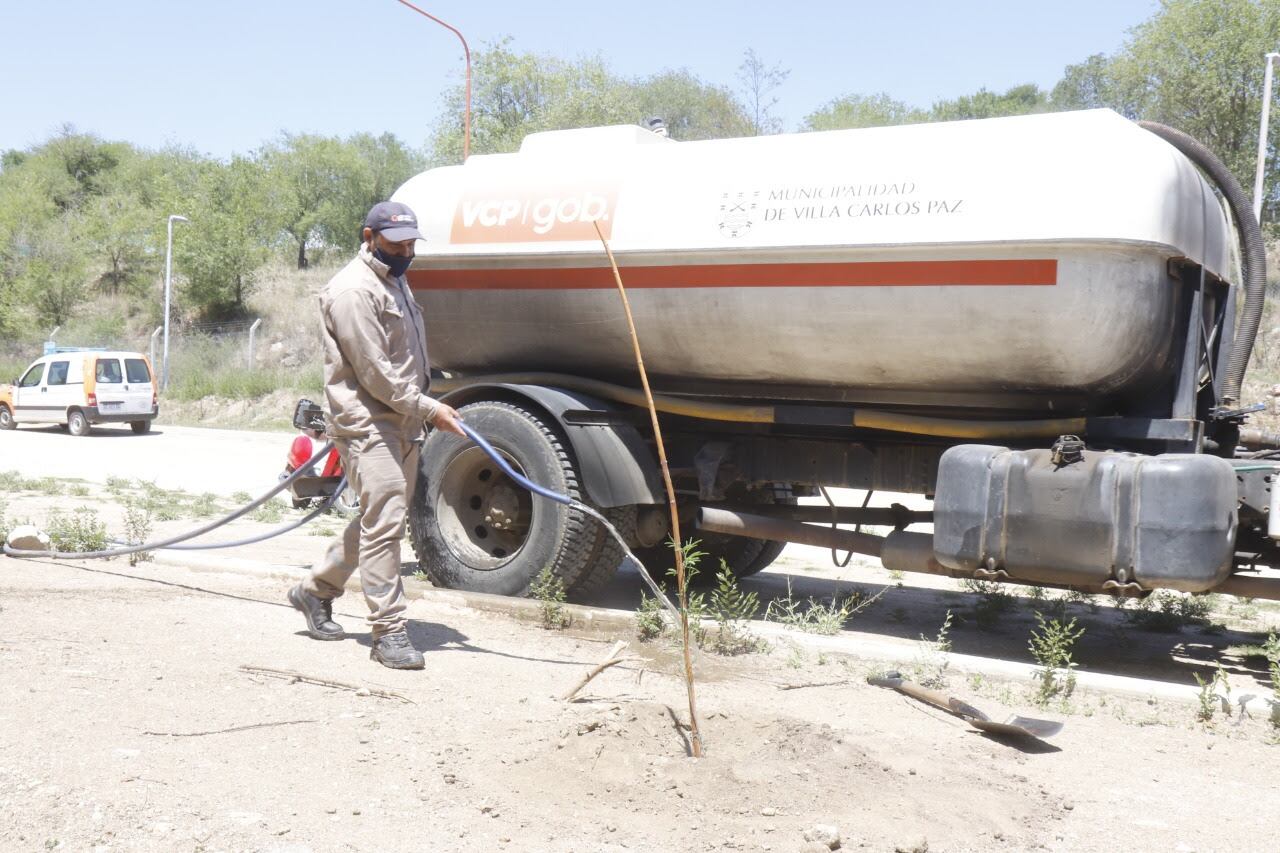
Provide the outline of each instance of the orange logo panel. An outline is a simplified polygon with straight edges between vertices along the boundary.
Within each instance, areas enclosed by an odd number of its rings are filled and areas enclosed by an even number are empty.
[[[569,241],[598,240],[593,223],[598,221],[605,238],[610,238],[617,197],[617,184],[592,183],[538,187],[474,189],[467,191],[458,203],[452,225],[450,239],[453,244]]]

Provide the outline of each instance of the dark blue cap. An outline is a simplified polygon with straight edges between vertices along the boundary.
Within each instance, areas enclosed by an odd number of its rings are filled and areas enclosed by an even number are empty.
[[[387,240],[394,242],[400,242],[412,239],[419,240],[424,239],[418,228],[418,222],[414,213],[407,205],[397,202],[379,202],[369,212],[363,225],[380,234]]]

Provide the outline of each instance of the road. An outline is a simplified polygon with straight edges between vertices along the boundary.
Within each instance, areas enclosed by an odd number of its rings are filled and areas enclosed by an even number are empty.
[[[156,425],[147,435],[134,435],[127,425],[96,426],[88,437],[74,437],[57,427],[23,427],[0,434],[0,471],[15,471],[27,478],[51,477],[80,479],[103,484],[110,478],[137,479],[154,483],[161,488],[228,496],[240,490],[258,495],[275,484],[293,436],[287,433],[257,432]]]

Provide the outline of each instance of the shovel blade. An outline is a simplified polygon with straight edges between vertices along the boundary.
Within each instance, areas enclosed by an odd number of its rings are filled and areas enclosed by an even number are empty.
[[[1063,723],[1022,717],[1014,715],[1003,723],[991,720],[969,719],[969,724],[982,731],[1005,736],[1031,737],[1037,739],[1045,739],[1057,734],[1063,729]]]
[[[1061,732],[1064,726],[1062,722],[1023,717],[1015,715],[1006,720],[1006,724],[1018,727],[1025,731],[1031,736],[1039,738],[1049,738]]]

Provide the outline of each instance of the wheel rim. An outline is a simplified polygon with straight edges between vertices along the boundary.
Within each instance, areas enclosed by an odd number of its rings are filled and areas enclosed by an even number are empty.
[[[7,427],[10,425],[12,418],[11,414],[7,408],[0,407],[0,426]]]
[[[84,423],[84,419],[82,415],[78,413],[74,413],[71,418],[70,425],[73,430],[78,432],[83,429]]]
[[[500,470],[484,452],[475,446],[465,449],[450,461],[442,478],[435,508],[437,525],[448,548],[461,561],[478,570],[495,570],[511,562],[528,540],[536,509],[531,495]],[[502,452],[505,458],[518,473],[524,474],[522,467],[509,454]]]

